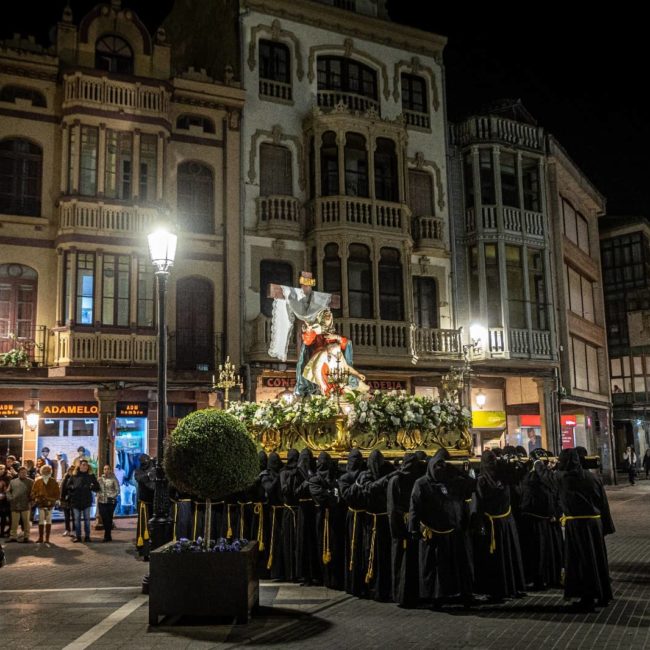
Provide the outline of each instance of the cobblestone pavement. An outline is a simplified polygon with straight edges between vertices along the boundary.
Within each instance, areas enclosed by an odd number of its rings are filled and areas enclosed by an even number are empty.
[[[616,601],[594,615],[567,613],[560,591],[553,591],[500,605],[486,606],[467,612],[460,609],[434,613],[428,609],[402,610],[393,605],[361,600],[322,588],[272,583],[261,583],[261,611],[248,626],[234,626],[230,620],[207,626],[206,621],[165,619],[158,627],[149,629],[146,596],[140,596],[140,581],[148,566],[136,560],[133,551],[134,520],[118,520],[113,543],[72,544],[68,537],[61,537],[61,524],[53,526],[56,545],[50,548],[34,544],[5,544],[9,564],[0,570],[0,636],[5,647],[45,648],[79,650],[86,648],[174,648],[291,647],[328,648],[546,648],[650,648],[650,482],[644,480],[633,487],[622,485],[608,489],[617,532],[607,540]]]

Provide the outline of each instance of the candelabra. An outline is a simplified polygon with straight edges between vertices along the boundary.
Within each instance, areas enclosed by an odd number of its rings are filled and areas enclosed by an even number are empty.
[[[229,355],[226,360],[225,364],[220,364],[218,368],[218,377],[219,381],[215,383],[215,375],[212,376],[212,390],[222,389],[224,392],[224,409],[228,409],[230,401],[229,398],[229,391],[236,386],[243,392],[243,382],[239,374],[235,374],[235,366],[230,362]]]
[[[341,367],[340,358],[337,356],[335,367],[331,368],[328,373],[327,380],[328,385],[332,387],[336,394],[337,410],[337,414],[335,423],[336,429],[336,438],[333,444],[333,450],[338,451],[343,451],[349,448],[349,436],[345,424],[345,416],[341,408],[340,399],[341,394],[349,382],[350,375],[350,371],[347,366]]]

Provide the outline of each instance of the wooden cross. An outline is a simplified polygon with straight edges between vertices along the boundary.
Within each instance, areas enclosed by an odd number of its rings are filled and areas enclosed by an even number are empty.
[[[315,285],[315,280],[311,272],[303,271],[302,270],[299,281],[300,286],[307,297],[311,293],[312,289]],[[267,297],[275,299],[280,299],[285,298],[280,285],[272,283],[268,285],[268,290]],[[336,293],[331,294],[330,309],[339,309],[341,305],[341,295]]]

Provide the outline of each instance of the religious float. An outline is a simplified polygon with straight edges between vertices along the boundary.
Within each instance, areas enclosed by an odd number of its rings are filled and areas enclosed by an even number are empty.
[[[404,391],[377,392],[371,393],[363,375],[353,365],[353,342],[336,332],[331,308],[336,308],[338,296],[313,290],[315,281],[311,274],[302,271],[299,288],[271,284],[268,294],[274,298],[271,341],[268,355],[286,362],[290,338],[296,321],[300,321],[302,342],[296,368],[296,384],[294,392],[272,401],[233,403],[227,410],[244,423],[260,449],[282,453],[291,448],[300,449],[307,447],[316,452],[325,451],[342,456],[354,447],[366,452],[378,449],[388,456],[403,455],[404,451],[447,449],[451,455],[464,457],[471,454],[472,440],[469,428],[472,414],[461,405],[458,376],[452,381],[443,382],[443,398],[439,400],[408,394]]]

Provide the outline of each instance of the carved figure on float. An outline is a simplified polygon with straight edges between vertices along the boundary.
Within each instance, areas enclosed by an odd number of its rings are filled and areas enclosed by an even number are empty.
[[[296,382],[295,393],[299,396],[318,394],[329,395],[338,391],[369,390],[365,377],[353,367],[353,346],[350,340],[336,333],[332,312],[340,303],[340,296],[313,290],[316,282],[311,273],[302,270],[298,288],[274,284],[269,285],[269,297],[273,298],[272,327],[271,340],[268,353],[272,357],[286,361],[291,334],[296,320],[301,321],[301,345],[296,368]],[[340,384],[340,376],[349,378],[344,386]]]

